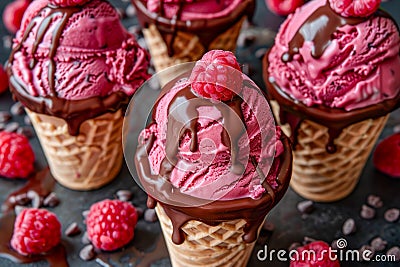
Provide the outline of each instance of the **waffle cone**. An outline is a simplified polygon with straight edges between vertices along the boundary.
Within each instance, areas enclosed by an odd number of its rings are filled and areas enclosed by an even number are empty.
[[[241,239],[244,233],[243,229],[246,225],[246,221],[242,219],[238,219],[221,223],[216,226],[210,226],[202,222],[194,220],[189,221],[181,228],[184,232],[186,237],[184,243],[178,245],[174,244],[171,238],[172,234],[172,224],[170,219],[161,206],[157,203],[156,210],[166,242],[171,261],[173,267],[215,267],[219,266],[240,267],[246,266],[256,242],[246,243]]]
[[[345,128],[340,135],[334,142],[337,148],[336,152],[331,154],[326,151],[326,145],[329,139],[328,128],[317,123],[308,120],[304,120],[299,127],[297,137],[297,144],[293,153],[293,172],[290,186],[299,194],[304,197],[315,201],[326,202],[336,201],[345,197],[351,193],[356,185],[367,160],[389,116],[388,115],[373,119],[368,119],[351,125]],[[275,101],[271,101],[276,103],[271,104],[275,114],[279,114],[279,107]],[[286,124],[283,128],[286,134],[291,129]]]
[[[99,188],[114,179],[121,169],[123,156],[122,149],[122,136],[123,112],[120,110],[114,113],[107,113],[82,123],[78,136],[71,136],[68,132],[68,126],[64,120],[59,118],[37,113],[27,110],[40,142],[47,159],[52,174],[59,183],[68,188],[76,190],[89,190]]]
[[[207,50],[201,43],[198,36],[189,32],[177,31],[174,41],[173,48],[175,53],[171,58],[168,54],[168,49],[161,34],[155,25],[151,24],[148,28],[143,29],[143,33],[152,58],[153,63],[157,72],[177,64],[199,60]],[[243,21],[245,20],[246,16],[244,16],[230,28],[218,36],[213,40],[208,48],[208,50],[219,49],[231,51],[235,51],[237,39],[239,35]]]

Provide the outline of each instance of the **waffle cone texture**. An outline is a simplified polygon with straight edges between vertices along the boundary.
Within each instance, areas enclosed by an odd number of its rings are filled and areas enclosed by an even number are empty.
[[[234,52],[236,48],[236,44],[241,28],[243,21],[247,18],[244,16],[230,28],[215,38],[211,43],[207,49],[201,43],[198,36],[189,32],[177,31],[176,35],[174,39],[173,48],[175,53],[171,58],[168,54],[168,49],[160,32],[159,32],[155,24],[150,24],[148,28],[143,28],[143,33],[149,50],[151,55],[151,58],[157,72],[158,72],[176,64],[195,61],[200,59],[208,50],[219,49],[226,50]]]
[[[114,113],[107,113],[92,119],[87,120],[82,123],[78,136],[71,136],[68,132],[68,125],[64,120],[56,117],[40,114],[27,110],[40,142],[48,162],[52,174],[59,183],[68,188],[75,190],[90,190],[98,188],[108,183],[115,178],[121,169],[123,156],[122,149],[122,126],[124,117],[121,109]]]
[[[157,203],[156,210],[167,246],[170,256],[171,262],[173,267],[218,267],[222,266],[237,267],[245,267],[251,255],[255,242],[251,243],[245,243],[242,239],[244,232],[243,230],[246,224],[246,220],[239,219],[223,222],[215,226],[210,226],[202,222],[195,220],[188,221],[181,229],[186,235],[185,241],[179,245],[174,244],[171,238],[173,229],[171,221],[161,206]]]
[[[329,139],[328,128],[324,126],[309,120],[304,120],[300,125],[297,135],[297,144],[293,151],[293,172],[290,186],[300,195],[308,199],[320,202],[330,202],[342,199],[347,196],[353,191],[359,180],[360,175],[375,144],[384,127],[389,115],[373,119],[368,119],[351,125],[343,129],[342,133],[333,141],[337,148],[336,152],[331,154],[326,151],[326,145]],[[271,101],[273,110],[277,118],[279,118],[279,106],[275,101]],[[291,128],[287,125],[283,125],[284,132],[290,136]]]

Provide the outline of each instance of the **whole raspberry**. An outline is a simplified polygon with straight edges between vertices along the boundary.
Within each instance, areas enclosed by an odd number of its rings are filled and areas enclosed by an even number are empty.
[[[45,209],[30,208],[26,208],[19,214],[15,221],[13,235],[11,241],[11,246],[19,253],[23,255],[41,254],[49,251],[59,243],[61,238],[61,225],[55,214]]]
[[[0,94],[6,91],[7,90],[9,85],[8,78],[7,74],[2,65],[0,63]]]
[[[294,12],[297,8],[304,4],[304,0],[265,0],[266,3],[269,10],[279,15],[284,16],[289,15],[289,14]]]
[[[226,101],[230,100],[237,94],[239,94],[242,88],[242,82],[243,80],[241,70],[236,58],[232,52],[220,50],[211,50],[204,55],[199,61],[197,61],[192,71],[189,81],[191,83],[192,89],[197,94],[206,98],[211,98],[215,100]]]
[[[15,34],[20,27],[23,16],[23,15],[25,11],[28,7],[31,1],[32,0],[17,0],[8,4],[4,10],[2,18],[3,20],[4,25],[9,32]]]
[[[26,178],[33,172],[34,168],[34,162],[35,158],[34,153],[30,145],[28,140],[25,136],[21,134],[2,131],[0,134],[0,176],[11,178]]]
[[[64,7],[81,6],[92,0],[49,0],[49,3],[54,5],[57,6]]]
[[[396,177],[400,178],[400,133],[396,133],[386,138],[381,142],[377,146],[374,152],[373,157],[373,162],[376,168],[380,171],[392,177]]]
[[[304,246],[297,248],[297,253],[291,253],[291,258],[290,267],[340,267],[340,263],[336,256],[333,252],[328,244],[322,241],[314,241]]]
[[[330,5],[333,10],[344,17],[366,17],[371,15],[376,11],[377,11],[380,5],[381,1],[382,0],[329,0]]]
[[[87,229],[88,236],[94,246],[105,251],[112,251],[122,247],[132,239],[134,235],[134,229],[138,220],[136,210],[132,204],[118,200],[108,200],[108,199],[96,203],[91,206],[89,213],[86,219]]]

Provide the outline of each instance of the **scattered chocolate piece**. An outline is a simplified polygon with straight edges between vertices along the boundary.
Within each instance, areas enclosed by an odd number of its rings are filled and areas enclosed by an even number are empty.
[[[396,208],[392,208],[390,209],[389,209],[384,213],[384,217],[386,221],[392,223],[398,220],[400,216],[400,210]]]
[[[33,137],[34,133],[33,135],[33,131],[30,127],[26,126],[22,126],[24,127],[19,127],[16,132],[23,135],[29,139]]]
[[[31,200],[31,206],[34,208],[40,208],[42,206],[43,200],[41,196],[35,191],[31,190],[30,189],[27,193],[27,197]]]
[[[131,4],[129,4],[126,9],[125,12],[128,18],[129,17],[135,17],[136,15],[136,11],[135,7]]]
[[[375,255],[375,251],[372,247],[367,245],[363,245],[359,250],[360,256],[361,261],[369,261]]]
[[[366,219],[371,219],[375,217],[376,211],[372,208],[366,205],[362,205],[362,208],[360,214],[361,218]]]
[[[119,200],[124,201],[128,201],[132,199],[132,192],[128,190],[118,190],[116,193],[117,196]]]
[[[79,253],[80,258],[85,261],[89,261],[93,259],[96,255],[93,245],[89,244],[82,248],[80,252]]]
[[[258,59],[262,59],[267,51],[269,49],[265,48],[260,48],[255,51],[255,55]]]
[[[377,237],[373,239],[370,243],[371,247],[376,251],[382,251],[386,248],[387,242],[380,237]]]
[[[144,212],[144,220],[147,222],[156,222],[158,220],[157,215],[154,209],[146,209]]]
[[[317,240],[316,239],[306,236],[305,236],[303,240],[303,245],[305,245],[313,242]]]
[[[12,117],[10,113],[6,111],[0,111],[0,123],[4,123],[9,121]]]
[[[53,192],[52,192],[44,199],[43,204],[44,206],[49,207],[54,207],[58,205],[59,205],[60,201],[56,194]]]
[[[269,232],[273,232],[275,228],[275,226],[272,222],[266,221],[265,221],[262,227],[262,230],[264,230]]]
[[[65,231],[65,235],[70,237],[75,236],[81,233],[81,230],[76,222],[74,222],[70,224]]]
[[[19,124],[16,122],[11,122],[7,124],[6,123],[4,130],[4,131],[11,132],[16,132],[19,127]]]
[[[395,246],[391,248],[386,252],[386,254],[387,256],[394,255],[394,261],[400,261],[400,248],[396,246]]]
[[[24,114],[25,110],[24,112],[24,106],[19,102],[17,102],[13,104],[10,109],[11,114],[15,116]]]
[[[314,209],[314,202],[310,200],[306,200],[299,202],[297,205],[297,209],[303,214],[310,214]]]
[[[144,214],[144,212],[143,208],[139,207],[135,207],[137,214],[138,218],[142,218]]]
[[[27,115],[25,115],[24,118],[24,123],[27,125],[32,125],[32,123],[30,117]]]
[[[350,218],[344,222],[344,223],[342,227],[342,233],[345,235],[350,235],[350,234],[355,232],[356,230],[356,225],[354,219]]]
[[[302,246],[299,242],[295,242],[293,243],[289,246],[288,251],[296,250],[298,248]]]
[[[89,240],[87,232],[85,231],[82,236],[81,241],[82,244],[86,245],[91,243],[91,241]]]
[[[368,196],[367,200],[367,204],[371,206],[372,207],[377,208],[381,208],[383,205],[383,203],[380,197],[375,195],[372,195],[372,194]]]
[[[86,219],[86,218],[90,211],[89,210],[85,210],[82,212],[82,216]]]
[[[16,205],[14,208],[14,210],[17,217],[23,210],[27,208],[26,206]]]

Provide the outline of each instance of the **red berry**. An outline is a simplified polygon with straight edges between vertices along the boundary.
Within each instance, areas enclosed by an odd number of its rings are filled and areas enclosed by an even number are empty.
[[[193,91],[199,95],[204,97],[222,101],[227,101],[232,99],[236,94],[240,93],[242,86],[242,73],[236,58],[232,52],[220,50],[213,50],[208,52],[197,62],[192,71],[189,81],[191,84]]]
[[[380,5],[381,1],[382,0],[329,0],[330,5],[333,10],[337,13],[344,17],[366,17],[371,15],[376,11],[377,11]]]
[[[132,240],[134,233],[134,229],[138,220],[136,210],[132,204],[118,200],[108,200],[108,199],[96,203],[91,206],[89,213],[86,219],[87,229],[88,236],[94,246],[105,251],[112,251],[122,247]]]
[[[34,162],[35,158],[34,153],[30,145],[28,140],[25,136],[21,134],[2,131],[0,134],[0,176],[11,178],[26,178],[33,172],[34,168]]]
[[[41,254],[49,251],[59,243],[61,238],[61,225],[55,214],[45,209],[26,208],[19,214],[15,221],[13,235],[11,241],[11,246],[19,253],[23,255]]]
[[[2,65],[0,63],[0,94],[5,92],[8,89],[9,83],[7,74]]]
[[[4,25],[9,32],[13,33],[13,34],[17,32],[21,25],[22,18],[25,11],[29,5],[31,1],[32,0],[16,0],[16,1],[9,3],[4,10],[3,15],[3,21]]]
[[[322,241],[314,241],[304,246],[297,248],[297,253],[292,253],[291,258],[290,267],[340,267],[340,264],[335,253],[334,254],[332,250],[328,244]]]
[[[83,5],[92,0],[49,0],[49,3],[54,5],[57,6],[63,7]]]
[[[374,152],[373,157],[373,162],[376,168],[380,171],[390,176],[400,178],[400,133],[396,133],[386,138],[381,142],[377,146]]]
[[[296,9],[304,4],[304,0],[266,0],[267,7],[273,12],[277,14],[282,16],[286,16],[295,11]]]

